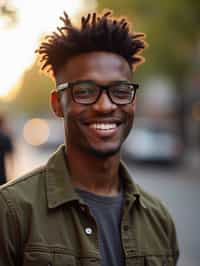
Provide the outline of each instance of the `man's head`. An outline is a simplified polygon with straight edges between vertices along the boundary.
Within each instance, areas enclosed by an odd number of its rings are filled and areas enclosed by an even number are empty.
[[[117,20],[111,17],[111,13],[108,12],[103,15],[98,17],[94,14],[83,17],[80,29],[74,27],[66,14],[62,20],[64,23],[64,27],[58,29],[58,33],[54,33],[50,36],[41,45],[38,52],[42,57],[42,68],[52,72],[56,82],[57,88],[61,88],[62,93],[57,90],[53,91],[51,95],[51,101],[53,109],[57,116],[64,116],[66,133],[66,139],[68,148],[75,148],[85,152],[98,156],[108,156],[117,153],[128,134],[132,126],[135,107],[135,99],[136,85],[131,83],[132,75],[132,71],[144,60],[139,54],[145,48],[144,34],[131,32],[129,30],[129,25],[125,19]]]

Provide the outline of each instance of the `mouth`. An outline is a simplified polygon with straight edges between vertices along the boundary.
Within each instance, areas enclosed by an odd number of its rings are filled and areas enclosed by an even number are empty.
[[[107,131],[112,130],[117,128],[117,124],[115,123],[92,123],[94,124],[90,124],[89,127],[93,129],[103,131]]]
[[[110,137],[117,133],[119,127],[122,123],[122,121],[120,120],[111,120],[109,121],[93,121],[85,123],[86,126],[90,129],[92,133],[97,135],[99,137]]]

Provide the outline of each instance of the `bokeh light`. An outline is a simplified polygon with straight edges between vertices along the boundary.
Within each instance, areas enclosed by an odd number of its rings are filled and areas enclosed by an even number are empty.
[[[47,121],[37,118],[33,118],[35,119],[28,120],[24,126],[23,133],[24,138],[27,143],[33,145],[33,146],[37,146],[41,145],[46,142],[49,136],[49,127]]]

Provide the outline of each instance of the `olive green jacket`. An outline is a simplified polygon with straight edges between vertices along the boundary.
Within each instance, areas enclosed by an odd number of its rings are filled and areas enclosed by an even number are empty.
[[[46,165],[34,171],[3,186],[0,191],[0,266],[101,266],[100,254],[98,244],[98,229],[95,221],[84,201],[76,194],[70,182],[70,176],[66,166],[64,152],[64,146],[61,146],[49,160]],[[138,185],[134,184],[124,164],[120,163],[120,175],[124,183],[125,196],[121,226],[121,239],[124,252],[126,266],[170,266],[175,265],[178,257],[178,250],[175,229],[173,222],[168,212],[160,201],[142,190]]]

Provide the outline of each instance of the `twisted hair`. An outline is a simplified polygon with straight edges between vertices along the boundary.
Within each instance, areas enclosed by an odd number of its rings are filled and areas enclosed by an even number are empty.
[[[112,12],[108,11],[101,15],[94,13],[81,18],[81,27],[79,28],[73,26],[67,14],[64,11],[64,16],[60,18],[65,25],[62,27],[57,27],[57,30],[50,35],[46,36],[44,40],[40,45],[39,49],[35,51],[40,55],[41,70],[52,73],[54,77],[60,69],[67,61],[71,57],[84,53],[96,51],[104,51],[117,54],[123,57],[128,63],[131,69],[144,62],[144,58],[139,54],[142,52],[146,45],[144,40],[145,36],[143,33],[131,32],[129,28],[129,23],[125,18],[117,19],[112,17]]]

